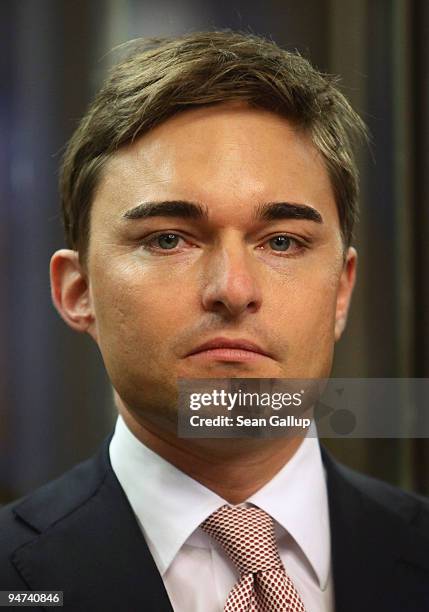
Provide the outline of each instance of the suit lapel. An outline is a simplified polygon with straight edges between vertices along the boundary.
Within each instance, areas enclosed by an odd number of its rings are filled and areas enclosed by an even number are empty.
[[[20,519],[30,524],[41,532],[33,541],[16,551],[13,557],[13,563],[31,589],[38,590],[64,590],[64,609],[76,612],[100,610],[107,611],[114,610],[171,612],[172,608],[159,573],[130,507],[108,461],[107,444],[99,457],[87,463],[85,469],[75,470],[43,495],[33,498],[18,507],[16,512]],[[72,498],[75,506],[79,497],[79,505],[65,515]]]
[[[360,612],[365,609],[389,612],[429,609],[429,564],[427,556],[428,540],[423,541],[409,525],[416,513],[417,505],[406,496],[391,499],[392,507],[388,507],[389,499],[375,499],[366,489],[365,478],[337,465],[324,450],[323,457],[328,479],[328,489],[332,547],[332,557],[336,612]]]

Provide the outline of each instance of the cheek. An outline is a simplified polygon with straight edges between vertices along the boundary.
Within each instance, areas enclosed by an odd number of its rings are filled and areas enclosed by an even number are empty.
[[[287,278],[280,278],[271,293],[272,301],[272,308],[271,317],[275,317],[282,322],[282,327],[287,330],[291,340],[295,338],[298,348],[302,342],[310,346],[321,337],[332,340],[334,328],[336,299],[339,279],[339,273],[336,265],[319,268],[315,266],[310,269],[306,268],[299,272],[289,274]]]
[[[102,272],[96,276],[96,281],[92,283],[92,293],[100,345],[107,350],[114,350],[121,346],[121,350],[130,352],[134,349],[135,354],[158,352],[162,350],[162,339],[166,340],[176,330],[189,306],[183,307],[182,293],[170,286],[169,280],[156,274],[149,274],[134,266],[124,266]]]

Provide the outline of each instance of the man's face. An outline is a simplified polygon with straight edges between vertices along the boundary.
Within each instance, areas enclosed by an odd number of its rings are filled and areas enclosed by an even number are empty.
[[[336,338],[340,335],[352,286],[343,248],[336,205],[325,165],[307,136],[297,131],[288,121],[272,113],[234,104],[226,104],[215,107],[195,109],[173,117],[113,156],[106,166],[92,206],[90,240],[87,263],[90,300],[93,316],[89,331],[99,344],[111,381],[125,404],[135,415],[161,415],[173,410],[177,378],[251,377],[288,378],[328,377]],[[190,355],[199,345],[217,337],[253,341],[266,353],[206,351]],[[149,203],[192,202],[206,212],[206,217],[183,216],[170,205],[170,214],[143,215]]]

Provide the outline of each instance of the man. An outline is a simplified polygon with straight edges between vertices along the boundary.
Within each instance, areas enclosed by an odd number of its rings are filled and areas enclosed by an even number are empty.
[[[320,448],[316,437],[213,439],[180,438],[176,433],[178,378],[327,378],[331,368],[334,345],[344,330],[355,278],[357,254],[351,243],[359,190],[351,143],[364,132],[363,124],[330,79],[315,71],[306,60],[259,38],[228,32],[199,33],[140,47],[114,69],[69,144],[62,171],[61,190],[68,248],[55,253],[51,262],[52,297],[61,317],[75,330],[89,333],[98,345],[114,389],[120,417],[114,434],[97,456],[0,513],[0,587],[4,590],[63,590],[65,610],[184,611],[257,610],[380,611],[429,610],[429,517],[428,502],[342,468]]]

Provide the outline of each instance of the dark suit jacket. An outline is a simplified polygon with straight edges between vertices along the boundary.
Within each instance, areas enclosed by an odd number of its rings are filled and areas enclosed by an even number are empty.
[[[0,510],[0,590],[62,590],[64,594],[64,610],[72,612],[171,612],[172,608],[161,579],[129,504],[111,468],[107,441],[99,454],[20,501]],[[324,464],[327,471],[332,541],[334,583],[337,612],[429,612],[429,501],[356,473],[338,464],[324,451]]]

